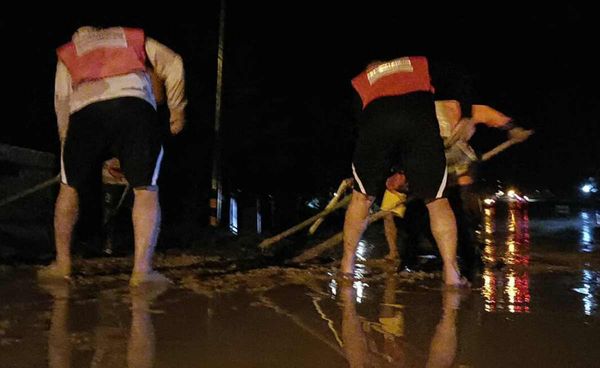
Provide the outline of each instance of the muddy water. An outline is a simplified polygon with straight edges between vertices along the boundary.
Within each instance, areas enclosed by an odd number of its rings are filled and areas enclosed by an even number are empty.
[[[240,272],[210,269],[219,262],[189,258],[164,260],[163,271],[176,282],[167,288],[145,288],[131,291],[127,286],[127,268],[116,261],[91,260],[70,284],[40,285],[35,280],[35,269],[28,267],[0,267],[0,367],[340,367],[594,367],[600,365],[600,324],[598,303],[600,298],[600,263],[596,248],[597,225],[592,214],[577,214],[571,219],[538,221],[529,219],[526,210],[513,209],[500,213],[488,212],[486,226],[483,230],[485,267],[471,292],[444,291],[438,273],[398,273],[384,262],[369,260],[368,250],[377,245],[364,245],[361,279],[350,283],[337,281],[333,276],[334,265],[293,268],[273,267]]]

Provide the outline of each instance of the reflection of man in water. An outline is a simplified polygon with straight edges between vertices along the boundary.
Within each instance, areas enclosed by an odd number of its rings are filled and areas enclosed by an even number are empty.
[[[155,348],[155,336],[150,313],[150,305],[155,298],[166,290],[166,285],[158,284],[145,284],[131,291],[131,326],[125,351],[124,347],[125,331],[120,327],[97,326],[96,330],[94,354],[90,363],[90,367],[95,368],[108,367],[149,368],[154,366]],[[54,299],[54,304],[52,309],[48,342],[48,360],[50,368],[71,368],[71,355],[72,347],[68,328],[69,320],[69,301],[70,287],[68,283],[42,284],[42,286]],[[112,309],[113,301],[105,295],[104,299],[99,302],[106,304],[103,308]],[[110,312],[107,310],[101,310],[99,314]]]
[[[393,272],[386,273],[385,286],[379,317],[379,321],[384,338],[383,345],[383,349],[386,355],[395,363],[405,365],[406,363],[405,343],[402,339],[404,336],[404,319],[403,306],[397,304],[396,300],[396,296],[398,289],[398,279]]]
[[[397,288],[397,279],[392,275],[388,275],[386,283],[379,323],[363,322],[356,309],[356,291],[350,282],[345,280],[341,282],[339,292],[342,308],[342,336],[344,351],[351,367],[380,367],[395,366],[405,362],[403,342],[396,339],[403,336],[404,331],[402,311],[395,306],[395,295]],[[383,351],[379,351],[377,344],[373,336],[369,335],[365,330],[377,331],[383,335]]]
[[[150,306],[154,299],[167,290],[166,285],[156,285],[146,284],[141,287],[131,290],[132,318],[127,353],[127,362],[129,368],[150,368],[154,366],[155,348],[155,335],[150,312]]]
[[[71,359],[71,344],[67,327],[68,323],[70,287],[69,283],[58,283],[56,284],[42,284],[43,289],[53,297],[54,301],[51,314],[50,327],[48,339],[48,363],[50,368],[67,368],[71,367],[70,361]]]
[[[456,323],[462,295],[460,291],[452,290],[445,290],[442,295],[443,299],[442,314],[431,342],[426,368],[450,367],[454,363],[456,355],[457,345],[458,345]]]
[[[343,347],[350,367],[388,367],[405,366],[414,360],[421,360],[420,356],[409,359],[407,346],[411,344],[404,334],[404,315],[400,305],[396,305],[397,279],[391,273],[386,279],[385,288],[379,318],[379,323],[373,323],[363,320],[356,310],[356,291],[350,281],[341,281],[338,291],[342,310],[342,333]],[[456,324],[461,300],[465,294],[455,290],[450,289],[442,291],[442,314],[432,338],[427,359],[426,367],[449,367],[454,363],[458,344]],[[379,352],[376,341],[367,331],[379,331],[383,336],[383,349]]]
[[[361,322],[355,306],[356,294],[355,290],[350,282],[345,280],[341,283],[339,293],[342,305],[342,337],[344,344],[344,350],[346,354],[346,358],[351,368],[362,367],[376,366],[369,358],[369,351],[366,336],[362,328]]]
[[[154,299],[168,289],[165,284],[151,284],[147,283],[131,290],[130,294],[131,300],[131,325],[128,338],[126,351],[121,351],[124,346],[123,342],[125,338],[123,328],[117,327],[98,326],[96,334],[96,351],[92,363],[92,367],[110,367],[121,366],[126,360],[128,368],[149,368],[154,366],[155,348],[155,335],[150,312],[150,306]],[[104,310],[99,313],[110,313],[110,306],[106,305]],[[113,321],[105,321],[107,325]]]

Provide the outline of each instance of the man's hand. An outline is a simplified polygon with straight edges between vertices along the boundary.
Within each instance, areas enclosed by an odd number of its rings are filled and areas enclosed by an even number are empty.
[[[170,122],[170,131],[172,135],[176,135],[180,133],[183,129],[185,125],[185,121],[183,120],[174,120]]]
[[[127,181],[123,172],[120,165],[120,161],[116,158],[114,158],[104,161],[102,169],[102,180],[104,184],[113,184],[126,185]]]
[[[172,135],[176,135],[180,133],[183,129],[185,125],[185,114],[183,110],[171,110],[170,113],[170,131]]]
[[[386,188],[389,190],[393,192],[399,192],[407,190],[407,181],[405,176],[403,172],[397,172],[390,176],[386,181]]]
[[[508,131],[509,140],[510,139],[518,142],[522,142],[528,139],[534,132],[533,130],[526,130],[520,127],[516,127]]]

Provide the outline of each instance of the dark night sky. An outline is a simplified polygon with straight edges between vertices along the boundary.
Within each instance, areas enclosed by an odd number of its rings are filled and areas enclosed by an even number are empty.
[[[263,188],[314,191],[337,184],[347,174],[352,138],[350,79],[370,60],[410,54],[421,54],[449,57],[465,65],[473,73],[480,102],[498,108],[526,127],[534,128],[537,132],[529,141],[504,153],[485,167],[484,176],[530,186],[568,188],[586,176],[597,174],[599,155],[596,140],[599,127],[596,108],[599,96],[595,86],[599,80],[594,52],[596,21],[589,10],[566,5],[554,8],[526,9],[498,3],[475,8],[464,5],[417,5],[389,7],[379,1],[358,7],[341,3],[327,8],[307,2],[261,5],[230,1],[227,5],[224,76],[223,124],[224,158],[223,171],[231,185],[259,191]],[[24,30],[17,28],[20,23],[2,16],[0,20],[3,42],[11,51],[2,58],[2,70],[7,73],[4,103],[6,134],[2,134],[2,141],[55,152],[57,148],[52,102],[55,47],[66,41],[73,30],[84,18],[69,17],[53,22],[28,22]],[[202,11],[195,11],[176,22],[171,14],[163,23],[155,14],[132,17],[121,16],[116,20],[124,24],[145,27],[148,34],[171,47],[184,57],[188,81],[190,127],[171,149],[179,157],[173,167],[194,165],[195,178],[206,178],[214,114],[215,55],[218,30],[218,2],[214,1]],[[501,136],[484,130],[475,142],[483,150],[501,142]],[[282,175],[294,175],[294,182],[283,180]]]

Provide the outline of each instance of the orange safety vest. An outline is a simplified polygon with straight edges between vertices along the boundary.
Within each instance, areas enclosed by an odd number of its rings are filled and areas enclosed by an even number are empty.
[[[352,85],[361,97],[363,109],[371,102],[378,98],[386,96],[396,96],[418,91],[422,91],[433,92],[434,90],[431,84],[427,59],[421,56],[412,56],[410,57],[404,57],[385,62],[379,62],[371,65],[356,77],[352,79]]]
[[[145,36],[143,29],[124,28],[116,27],[91,32],[58,48],[57,53],[58,57],[65,65],[69,71],[74,85],[85,81],[94,80],[146,70]]]

